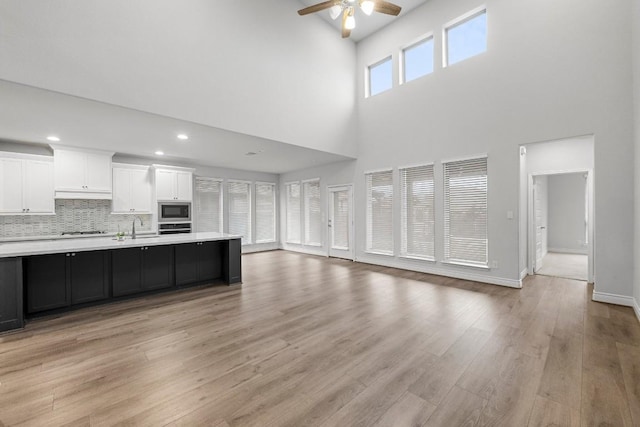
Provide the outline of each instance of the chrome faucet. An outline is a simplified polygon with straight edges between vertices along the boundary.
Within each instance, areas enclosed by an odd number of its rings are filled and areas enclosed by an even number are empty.
[[[136,239],[136,233],[135,224],[137,218],[140,222],[140,226],[144,226],[144,224],[142,220],[139,216],[135,216],[132,223],[132,228],[131,237],[132,239]]]

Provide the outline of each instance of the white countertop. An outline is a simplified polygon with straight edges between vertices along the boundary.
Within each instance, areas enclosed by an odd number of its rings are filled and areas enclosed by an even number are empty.
[[[91,237],[87,238],[44,240],[4,243],[0,243],[0,258],[27,256],[71,252],[117,249],[135,247],[163,245],[199,242],[204,241],[213,241],[238,239],[242,236],[213,232],[204,232],[202,233],[189,233],[169,235],[139,235],[137,239],[132,239],[128,237],[123,241],[115,240],[113,236]]]

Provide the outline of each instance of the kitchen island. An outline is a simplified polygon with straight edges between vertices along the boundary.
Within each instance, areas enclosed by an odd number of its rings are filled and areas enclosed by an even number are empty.
[[[111,237],[16,242],[0,244],[0,332],[23,327],[25,318],[75,309],[80,307],[189,286],[212,283],[222,281],[229,285],[241,283],[241,245],[239,236],[210,232],[156,236],[150,235],[119,241]]]

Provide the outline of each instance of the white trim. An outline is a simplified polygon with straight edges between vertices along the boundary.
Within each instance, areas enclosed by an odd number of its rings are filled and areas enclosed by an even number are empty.
[[[406,255],[399,255],[398,257],[399,259],[403,259],[419,261],[424,261],[434,263],[438,261],[433,257],[424,257],[416,255],[404,254]]]
[[[277,242],[272,242],[268,243],[261,243],[249,244],[241,246],[241,250],[243,254],[248,253],[252,253],[265,251],[278,250],[279,248]]]
[[[435,166],[435,162],[430,162],[426,163],[422,163],[404,166],[399,166],[397,167],[398,171],[402,170],[409,169],[424,167],[431,166]]]
[[[524,268],[520,273],[520,279],[521,281],[525,279],[525,278],[528,274],[528,268]]]
[[[285,187],[292,184],[300,184],[301,181],[299,180],[296,180],[292,181],[284,182],[282,185],[286,186]]]
[[[176,171],[195,172],[194,168],[183,167],[167,165],[157,164],[153,164],[150,166],[154,169],[157,169],[172,170]]]
[[[389,168],[384,168],[373,170],[368,170],[363,172],[364,175],[368,175],[377,173],[388,172],[394,172],[394,168],[392,167],[387,167]]]
[[[355,260],[355,238],[354,215],[354,187],[353,183],[348,183],[346,184],[342,184],[326,185],[326,215],[327,221],[331,216],[331,208],[332,199],[330,193],[337,191],[348,191],[349,197],[349,239],[350,247],[346,249],[334,248],[331,247],[331,229],[327,226],[326,229],[326,251],[323,256],[331,257],[331,249],[341,250],[349,253],[347,258],[339,257],[343,259]],[[328,221],[324,224],[328,225]]]
[[[21,160],[31,160],[49,162],[53,163],[53,156],[42,155],[26,154],[21,153],[9,152],[0,151],[0,158],[7,158]]]
[[[399,50],[399,72],[398,81],[400,86],[407,83],[405,74],[406,64],[405,51],[413,48],[423,43],[427,43],[432,40],[435,49],[435,42],[434,33],[433,31],[418,37],[409,43],[400,47]],[[419,77],[423,77],[434,72],[433,68],[431,72]],[[435,67],[435,60],[433,66]]]
[[[469,262],[462,261],[444,260],[440,263],[444,264],[461,266],[489,270],[490,268],[488,264],[477,264]]]
[[[375,94],[371,94],[371,68],[379,66],[388,61],[391,63],[392,67],[391,86],[388,90],[392,90],[394,86],[393,81],[393,55],[391,54],[374,63],[367,65],[365,71],[366,74],[365,85],[366,90],[365,95],[365,99],[379,94],[388,91],[386,90],[382,91]]]
[[[253,181],[249,180],[230,179],[229,179],[227,179],[227,183],[238,183],[247,184],[251,186],[253,183]],[[270,182],[269,184],[271,184]]]
[[[489,156],[487,153],[482,153],[477,155],[455,158],[451,159],[441,160],[440,163],[444,165],[445,164],[457,162],[473,160],[486,158],[487,160]]]
[[[150,167],[150,166],[146,165],[130,164],[124,163],[120,163],[112,162],[112,169],[123,169],[138,170],[149,171]]]
[[[444,69],[452,65],[448,63],[448,36],[447,34],[448,30],[452,28],[476,17],[482,14],[483,12],[488,15],[487,12],[487,8],[486,4],[478,7],[444,24],[442,28],[442,65]]]
[[[289,243],[285,243],[282,245],[282,249],[288,251],[307,254],[311,255],[315,255],[324,257],[328,257],[327,253],[321,246],[317,247],[311,247],[307,245],[293,244]]]
[[[364,253],[372,255],[376,255],[388,257],[392,257],[394,256],[394,252],[392,251],[387,252],[379,251],[365,250],[365,252]]]
[[[54,151],[54,158],[55,156],[55,150],[72,151],[77,151],[100,154],[109,155],[113,156],[116,152],[96,149],[85,148],[65,145],[53,144],[48,144]]]
[[[413,271],[466,280],[514,288],[522,288],[522,282],[518,280],[479,274],[472,272],[458,270],[440,267],[428,262],[409,262],[412,260],[383,257],[373,257],[365,253],[364,255],[357,258],[356,262],[383,266]]]
[[[633,297],[620,295],[601,292],[598,292],[594,290],[592,296],[593,301],[606,303],[619,305],[623,306],[634,307],[635,301]]]
[[[547,253],[552,253],[571,254],[584,255],[588,255],[588,248],[582,249],[558,248],[548,248]]]
[[[301,180],[301,182],[302,184],[307,183],[316,182],[320,182],[320,178],[319,177],[317,178]]]
[[[259,185],[270,185],[276,187],[277,185],[277,184],[273,182],[259,181],[255,181],[254,184]]]
[[[633,305],[634,311],[639,322],[640,322],[640,305],[638,301],[634,298],[634,307]]]

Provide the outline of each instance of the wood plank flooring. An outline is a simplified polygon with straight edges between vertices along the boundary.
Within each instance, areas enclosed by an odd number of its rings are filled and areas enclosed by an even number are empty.
[[[95,426],[112,425],[169,426],[552,426],[640,426],[640,326],[631,309],[590,301],[591,288],[584,282],[540,276],[528,278],[521,290],[275,250],[243,256],[243,287],[215,286],[144,298],[31,321],[22,332],[0,336],[0,426]]]

